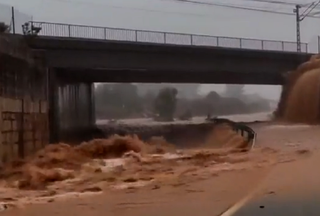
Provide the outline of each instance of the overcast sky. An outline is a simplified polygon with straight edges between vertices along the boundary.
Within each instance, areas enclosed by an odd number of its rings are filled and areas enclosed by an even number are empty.
[[[0,0],[0,3],[14,6],[18,10],[31,16],[37,21],[43,21],[67,23],[139,29],[153,30],[222,36],[295,41],[296,37],[295,30],[295,16],[283,15],[228,8],[215,6],[199,5],[177,2],[170,0],[107,0],[109,1],[98,0]],[[265,9],[292,13],[293,6],[287,6],[263,3],[255,3],[251,0],[202,0],[208,2],[221,2],[225,4],[235,4],[247,7],[259,7]],[[320,33],[319,23],[320,19],[307,18],[301,23],[302,41],[316,45],[316,38]],[[247,92],[258,92],[262,95],[271,98],[277,98],[279,93],[279,87],[261,86],[247,86]],[[10,20],[10,11],[4,7],[0,7],[0,18],[6,20]],[[281,0],[286,2],[303,3],[312,2],[310,0]],[[204,90],[208,90],[209,86],[205,86]]]

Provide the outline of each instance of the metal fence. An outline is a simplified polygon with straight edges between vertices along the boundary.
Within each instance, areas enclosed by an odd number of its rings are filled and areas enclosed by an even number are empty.
[[[152,31],[138,30],[103,27],[66,24],[42,22],[37,22],[33,21],[28,24],[34,27],[41,27],[41,30],[38,35],[47,36],[81,38],[107,40],[141,42],[164,44],[189,45],[200,46],[208,46],[219,47],[234,48],[247,49],[280,51],[297,52],[297,43],[295,42],[251,39],[226,37],[199,35],[176,33]],[[308,52],[308,47],[306,43],[301,43],[301,52]]]

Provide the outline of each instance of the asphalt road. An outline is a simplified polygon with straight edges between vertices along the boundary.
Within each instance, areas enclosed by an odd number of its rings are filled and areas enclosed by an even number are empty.
[[[231,209],[220,216],[290,216],[316,216],[320,215],[320,172],[316,169],[320,161],[320,153],[316,153],[309,158],[291,163],[285,163],[273,169],[265,180],[253,193],[247,196],[253,195],[247,201],[243,201],[246,197],[238,202]]]
[[[310,194],[309,197],[280,199],[276,197],[269,196],[252,202],[247,205],[234,214],[232,216],[320,216],[320,194]]]

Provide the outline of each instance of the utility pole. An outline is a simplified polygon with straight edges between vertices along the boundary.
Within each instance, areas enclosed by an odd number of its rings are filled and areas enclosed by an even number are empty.
[[[12,24],[12,28],[13,34],[17,33],[15,31],[15,12],[14,7],[11,7],[11,13],[12,17],[11,18]]]
[[[300,25],[300,10],[301,6],[300,5],[296,5],[294,10],[293,10],[296,15],[296,33],[297,47],[297,51],[300,52],[301,52],[301,40]]]
[[[300,24],[308,15],[312,15],[310,13],[320,4],[320,0],[318,1],[312,2],[311,4],[307,5],[303,5],[303,6],[307,7],[303,13],[300,13],[300,9],[302,8],[302,5],[298,5],[298,4],[296,5],[293,11],[296,15],[296,31],[297,47],[297,51],[300,52],[301,52],[301,37],[300,28]]]

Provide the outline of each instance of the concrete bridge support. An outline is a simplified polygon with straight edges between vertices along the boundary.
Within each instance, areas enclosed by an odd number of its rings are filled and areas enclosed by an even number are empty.
[[[50,92],[49,96],[50,100],[50,120],[51,124],[50,133],[51,131],[50,141],[54,143],[62,141],[71,143],[86,140],[95,126],[94,103],[94,87],[93,83],[67,82],[61,77],[57,77],[54,70],[51,70],[51,75],[49,81]]]

